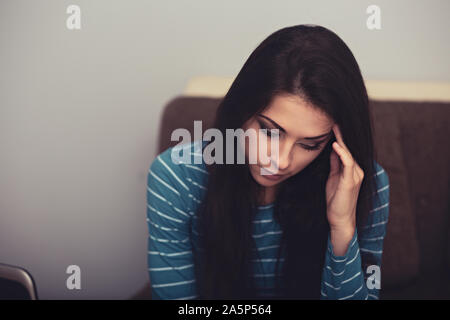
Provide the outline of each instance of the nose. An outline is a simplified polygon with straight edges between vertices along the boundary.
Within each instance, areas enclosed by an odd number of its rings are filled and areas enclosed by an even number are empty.
[[[289,143],[280,141],[278,151],[277,153],[277,148],[274,148],[274,150],[271,150],[271,159],[272,165],[270,166],[274,167],[276,173],[280,174],[288,168],[290,164],[291,160],[291,151],[293,146],[294,145]]]

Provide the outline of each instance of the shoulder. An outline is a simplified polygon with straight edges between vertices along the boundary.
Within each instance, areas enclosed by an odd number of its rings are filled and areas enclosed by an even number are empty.
[[[389,202],[390,186],[388,173],[385,170],[379,163],[374,160],[374,165],[375,173],[374,173],[376,185],[376,189],[374,192],[374,199],[373,199],[375,207],[372,209],[377,209],[376,206],[382,205],[387,206]]]
[[[387,173],[383,167],[376,161],[374,160],[375,175],[376,181],[378,186],[384,186],[384,187],[389,185],[389,178]]]
[[[169,148],[158,154],[151,164],[149,170],[147,184],[157,184],[164,187],[162,190],[182,197],[186,199],[194,199],[198,194],[198,189],[205,186],[208,176],[208,172],[201,156],[202,152],[202,146],[206,143],[199,140],[177,145]]]
[[[202,180],[209,175],[202,157],[202,149],[206,142],[204,141],[198,140],[196,141],[190,142],[174,146],[167,149],[158,155],[156,157],[151,164],[150,169],[151,171],[167,175],[178,181],[181,186],[187,190],[190,188],[184,185],[184,180],[189,181],[189,179]]]
[[[389,212],[389,197],[390,193],[389,178],[387,173],[383,167],[379,163],[374,160],[374,169],[375,189],[372,195],[372,203],[367,222],[367,224],[364,229],[368,232],[376,231],[377,230],[380,232],[384,232],[388,220]]]

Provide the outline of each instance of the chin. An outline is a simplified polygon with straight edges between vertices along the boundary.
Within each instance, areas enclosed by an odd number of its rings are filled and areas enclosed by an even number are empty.
[[[267,181],[269,182],[264,181],[263,182],[264,178],[259,178],[257,181],[259,185],[260,185],[264,187],[272,187],[278,184],[284,180],[276,181]]]

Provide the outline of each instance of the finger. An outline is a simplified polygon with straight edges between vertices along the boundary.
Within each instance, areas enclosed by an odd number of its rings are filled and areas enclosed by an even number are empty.
[[[342,148],[347,152],[348,152],[349,156],[353,159],[353,158],[350,151],[345,144],[339,127],[336,123],[333,127],[333,130],[337,141]]]
[[[342,148],[337,142],[333,142],[333,145],[332,143],[333,148],[339,156],[343,165],[343,173],[344,179],[347,179],[347,181],[352,181],[353,177],[353,169],[354,171],[353,165],[353,161],[349,156],[345,149]]]
[[[359,178],[360,176],[361,181],[364,177],[364,171],[359,167],[360,166],[356,164],[355,167],[355,169],[358,175]]]
[[[335,133],[336,140],[341,148],[342,148],[347,155],[347,159],[348,157],[350,159],[352,163],[351,164],[352,169],[354,169],[355,161],[353,158],[352,154],[345,144],[342,135],[341,131],[338,125],[336,123],[333,127],[333,129]]]
[[[339,173],[340,169],[340,162],[339,157],[335,151],[333,149],[330,154],[330,175],[333,175]]]

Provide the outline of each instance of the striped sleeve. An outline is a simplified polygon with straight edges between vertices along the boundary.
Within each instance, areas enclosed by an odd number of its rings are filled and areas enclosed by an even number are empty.
[[[328,245],[326,254],[321,286],[321,299],[345,300],[350,299],[361,300],[378,299],[381,282],[380,276],[381,260],[383,249],[383,243],[386,232],[386,225],[388,220],[389,210],[389,182],[388,175],[380,165],[376,163],[376,175],[377,189],[373,198],[372,209],[369,215],[367,224],[359,236],[356,229],[347,251],[344,256],[336,256],[333,252],[329,235],[328,240]],[[371,264],[363,267],[361,256],[364,255]]]
[[[147,213],[148,235],[148,253],[147,257],[149,274],[151,286],[152,299],[193,299],[197,297],[196,282],[194,275],[194,266],[192,249],[189,230],[191,215],[188,198],[189,192],[189,186],[184,182],[182,167],[171,162],[169,149],[159,155],[152,163],[148,172],[147,187]]]

